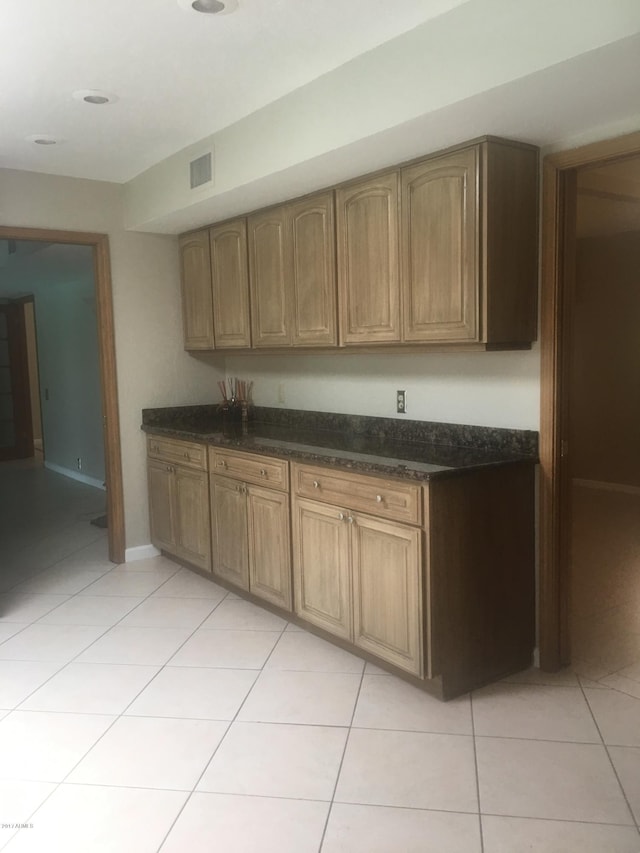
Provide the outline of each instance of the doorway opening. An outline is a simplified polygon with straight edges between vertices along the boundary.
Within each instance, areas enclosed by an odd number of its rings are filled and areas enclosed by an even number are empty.
[[[596,681],[631,678],[640,683],[640,538],[637,521],[640,504],[640,458],[637,452],[637,427],[640,416],[640,358],[636,344],[640,312],[640,133],[632,135],[554,155],[545,160],[543,239],[541,431],[540,642],[541,667],[553,670],[570,662],[580,675]]]
[[[36,229],[0,227],[0,239],[11,242],[26,241],[32,244],[60,244],[71,247],[83,247],[83,251],[89,251],[95,285],[95,292],[90,298],[94,312],[97,331],[97,345],[99,389],[94,389],[100,398],[102,443],[104,455],[104,483],[106,487],[106,503],[110,560],[116,563],[124,562],[125,533],[124,528],[123,496],[114,332],[108,237],[106,235]],[[30,433],[30,453],[33,454],[33,422],[30,395],[23,395],[29,418],[21,419]],[[29,387],[29,375],[25,378],[25,388]],[[42,398],[46,399],[46,389],[42,389]],[[24,446],[21,451],[23,458],[26,452]],[[28,358],[22,362],[28,365]]]

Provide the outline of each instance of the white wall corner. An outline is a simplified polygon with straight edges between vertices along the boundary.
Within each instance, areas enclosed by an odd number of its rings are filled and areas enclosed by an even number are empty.
[[[138,546],[125,549],[125,563],[129,563],[158,556],[162,553],[155,546],[148,544],[149,545]]]

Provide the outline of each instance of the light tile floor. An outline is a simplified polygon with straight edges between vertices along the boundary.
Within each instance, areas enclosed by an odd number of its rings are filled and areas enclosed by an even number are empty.
[[[572,490],[571,571],[571,644],[573,669],[581,675],[639,698],[640,694],[637,681],[640,668],[640,527],[638,520],[640,513],[640,494],[594,488],[574,483]],[[628,671],[635,672],[637,678],[628,678]]]
[[[74,522],[67,525],[67,553],[61,557],[62,537],[49,565],[19,578],[17,561],[12,564],[12,583],[0,598],[0,849],[13,853],[130,853],[319,853],[638,853],[640,846],[640,698],[568,672],[550,675],[532,670],[444,704],[400,680],[242,600],[163,557],[117,567],[107,561],[105,533],[93,528],[88,543]],[[622,676],[640,686],[640,670],[631,668]]]

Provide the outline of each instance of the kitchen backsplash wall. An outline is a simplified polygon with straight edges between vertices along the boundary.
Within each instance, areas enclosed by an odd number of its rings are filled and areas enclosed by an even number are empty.
[[[319,411],[402,418],[396,411],[396,391],[403,388],[407,393],[407,419],[533,430],[539,430],[539,349],[536,343],[532,350],[509,352],[396,354],[364,355],[227,356],[225,363],[227,375],[254,380],[253,400],[256,405]]]

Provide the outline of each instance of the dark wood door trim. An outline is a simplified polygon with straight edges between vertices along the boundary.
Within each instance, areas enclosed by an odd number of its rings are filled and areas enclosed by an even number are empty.
[[[541,668],[554,671],[569,660],[568,599],[568,566],[563,554],[563,520],[566,513],[566,492],[562,483],[561,441],[566,428],[565,351],[566,326],[563,307],[566,299],[568,249],[565,238],[565,225],[570,205],[575,202],[576,189],[571,172],[579,167],[607,162],[640,153],[640,132],[552,154],[545,158],[543,166],[541,318],[541,338],[540,499],[539,647]]]
[[[20,300],[10,300],[7,304],[1,305],[0,308],[6,319],[13,426],[14,430],[14,444],[10,447],[0,448],[0,460],[21,459],[33,456],[33,440],[29,375],[28,368],[24,306]]]
[[[0,239],[11,239],[93,246],[97,315],[97,325],[101,380],[101,389],[104,420],[104,440],[109,546],[109,558],[118,564],[125,561],[125,530],[120,431],[111,274],[108,236],[103,234],[0,226]]]

